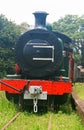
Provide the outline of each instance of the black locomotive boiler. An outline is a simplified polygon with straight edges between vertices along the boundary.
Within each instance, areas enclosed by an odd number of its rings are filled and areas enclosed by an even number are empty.
[[[28,106],[32,105],[34,109],[34,113],[38,111],[38,106],[47,106],[47,108],[53,107],[54,108],[58,105],[63,103],[66,101],[67,97],[68,94],[71,93],[72,89],[73,71],[73,67],[72,48],[70,47],[71,41],[71,39],[67,36],[61,33],[55,31],[49,30],[47,26],[46,25],[46,16],[49,15],[45,12],[37,12],[33,13],[35,17],[35,28],[26,32],[19,38],[15,45],[15,55],[16,67],[15,65],[16,74],[14,75],[10,75],[6,76],[8,77],[7,79],[3,79],[0,81],[1,85],[0,90],[2,90],[6,91],[6,96],[9,101],[12,97],[15,103],[16,102],[20,104],[21,107],[25,101],[26,99]]]

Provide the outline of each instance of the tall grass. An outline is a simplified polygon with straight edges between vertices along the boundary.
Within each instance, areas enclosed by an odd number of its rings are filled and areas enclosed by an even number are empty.
[[[73,87],[73,88],[77,95],[80,99],[84,100],[84,83],[75,83]]]
[[[8,119],[9,120],[13,117],[17,110],[17,109],[14,104],[15,103],[7,101],[6,96],[5,98],[5,93],[4,92],[0,92],[0,128],[1,130],[2,126],[6,124],[7,121],[8,123]]]
[[[81,120],[77,115],[72,109],[70,104],[68,104],[68,101],[67,103],[60,107],[59,111],[57,112],[59,113],[54,113],[53,111],[52,115],[52,119],[51,126],[52,130],[84,130],[84,126],[81,122]],[[41,113],[38,114],[30,113],[26,111],[22,112],[20,116],[6,129],[9,130],[47,130],[48,128],[48,126],[50,115],[51,112]],[[9,102],[6,100],[4,92],[0,92],[0,129],[4,126],[7,121],[8,123],[8,119],[9,121],[17,111],[17,109],[14,103],[13,102]]]
[[[50,112],[48,112],[44,114],[41,115],[40,113],[40,115],[31,113],[23,112],[17,119],[16,121],[7,128],[7,130],[46,130],[48,129],[48,125],[50,116]],[[62,113],[62,111],[57,112],[59,113],[52,113],[51,128],[51,130],[84,130],[84,126],[81,122],[81,120],[77,115],[77,114],[73,112],[70,114]]]
[[[59,111],[58,114],[53,115],[52,126],[52,130],[84,130],[84,126],[81,122],[81,120],[77,115],[77,114],[73,112],[70,114],[62,113],[62,111]]]

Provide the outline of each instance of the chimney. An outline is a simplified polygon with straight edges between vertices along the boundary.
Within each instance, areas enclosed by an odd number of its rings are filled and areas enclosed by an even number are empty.
[[[35,17],[35,28],[42,28],[46,29],[46,16],[49,14],[45,12],[36,12],[34,13],[33,13]]]

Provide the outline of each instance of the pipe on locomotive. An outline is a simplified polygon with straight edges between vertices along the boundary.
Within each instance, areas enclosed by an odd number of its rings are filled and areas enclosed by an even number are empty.
[[[46,29],[46,18],[48,14],[49,13],[43,12],[36,11],[38,12],[33,13],[35,17],[35,28],[41,28],[44,29],[42,28]]]

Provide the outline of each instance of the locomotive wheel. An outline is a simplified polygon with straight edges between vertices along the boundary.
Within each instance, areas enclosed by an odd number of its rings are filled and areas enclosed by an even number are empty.
[[[18,104],[19,100],[19,95],[17,94],[11,94],[7,92],[5,92],[6,97],[8,101],[12,101],[16,104]]]

